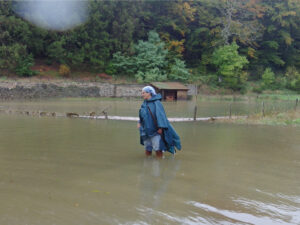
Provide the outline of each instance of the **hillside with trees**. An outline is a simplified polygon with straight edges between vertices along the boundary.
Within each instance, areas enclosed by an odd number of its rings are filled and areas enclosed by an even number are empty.
[[[114,77],[125,76],[131,77],[138,82],[142,82],[174,80],[185,82],[197,82],[211,86],[228,88],[237,91],[244,91],[249,82],[253,82],[253,90],[257,92],[267,89],[288,89],[300,92],[300,0],[238,0],[152,1],[140,0],[118,1],[90,1],[88,3],[88,18],[85,23],[72,29],[64,30],[54,30],[44,29],[32,24],[20,16],[21,12],[16,13],[15,7],[16,1],[0,1],[0,76],[7,76],[12,73],[22,77],[34,76],[36,72],[31,69],[35,62],[41,61],[48,65],[57,64],[63,69],[74,71],[82,70],[98,73],[105,73]]]

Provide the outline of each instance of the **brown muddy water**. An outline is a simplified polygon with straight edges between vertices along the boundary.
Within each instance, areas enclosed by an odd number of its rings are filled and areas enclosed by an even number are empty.
[[[146,158],[140,145],[135,122],[40,117],[0,114],[0,225],[51,225],[152,224],[300,224],[300,128],[276,126],[249,126],[195,122],[183,123],[173,123],[182,140],[183,149],[174,156],[166,153],[164,159]],[[78,104],[76,100],[64,101],[63,105],[61,101],[48,103],[37,102],[33,103],[1,103],[2,106],[14,108],[32,106],[39,107],[44,104],[44,109],[66,111],[75,110],[88,111],[96,108],[94,101]],[[119,103],[111,108],[121,115],[136,112],[140,102],[129,101],[125,104]],[[167,103],[166,108],[168,115],[171,108],[177,114],[178,103]],[[115,103],[111,102],[102,103],[101,107]]]
[[[55,112],[60,113],[73,112],[81,114],[88,114],[92,112],[95,112],[100,115],[103,110],[107,111],[108,115],[119,116],[138,116],[138,110],[142,102],[141,100],[137,99],[104,98],[63,98],[63,99],[20,101],[14,101],[0,102],[0,110],[26,111]],[[246,101],[203,100],[200,98],[196,101],[195,99],[188,101],[166,102],[163,103],[165,107],[167,115],[170,117],[193,117],[195,105],[197,105],[197,116],[200,117],[223,116],[229,116],[230,108],[231,108],[232,115],[241,115],[243,116],[255,113],[262,113],[262,101],[253,99]],[[286,111],[294,108],[295,102],[293,101],[274,101],[270,100],[268,101],[264,101],[264,109],[265,113]]]

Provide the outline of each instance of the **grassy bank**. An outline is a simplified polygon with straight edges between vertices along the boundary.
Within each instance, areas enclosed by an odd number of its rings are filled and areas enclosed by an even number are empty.
[[[248,93],[244,95],[238,94],[210,94],[205,93],[205,94],[200,93],[197,97],[198,100],[202,101],[226,101],[230,102],[243,101],[248,101],[252,100],[257,101],[296,101],[297,98],[300,102],[300,94],[292,93],[281,93],[275,92],[273,93],[258,94],[254,93]]]
[[[224,120],[216,120],[216,123],[225,123],[249,125],[271,125],[276,126],[274,125],[288,126],[286,125],[299,126],[300,128],[300,107],[296,110],[292,110],[285,112],[278,112],[269,114],[264,116],[260,113],[251,115],[249,117],[245,118],[234,119]]]

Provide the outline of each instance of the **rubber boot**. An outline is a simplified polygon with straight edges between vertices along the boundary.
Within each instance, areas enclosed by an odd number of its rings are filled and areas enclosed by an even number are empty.
[[[147,156],[151,156],[152,155],[152,151],[149,151],[145,150],[145,155]]]
[[[159,151],[156,151],[156,157],[158,158],[162,158],[163,157],[163,153],[160,149]]]

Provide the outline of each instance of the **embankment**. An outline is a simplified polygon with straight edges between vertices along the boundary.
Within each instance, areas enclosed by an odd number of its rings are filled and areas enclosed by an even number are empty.
[[[141,88],[146,85],[133,84],[116,84],[97,82],[89,82],[67,81],[27,81],[29,82],[21,81],[0,81],[0,99],[6,100],[21,99],[49,98],[68,97],[139,97],[141,94]],[[193,95],[196,93],[197,87],[194,85],[187,85],[189,88],[188,95]]]

